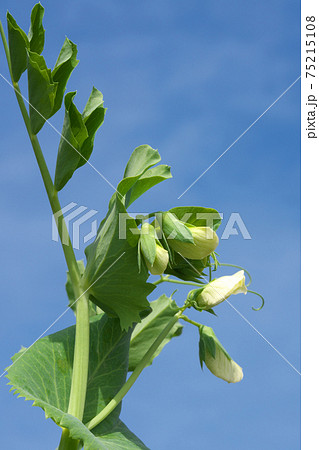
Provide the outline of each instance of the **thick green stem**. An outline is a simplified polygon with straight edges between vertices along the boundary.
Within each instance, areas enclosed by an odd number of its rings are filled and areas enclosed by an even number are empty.
[[[79,446],[79,442],[80,441],[71,439],[69,435],[69,431],[67,428],[63,428],[60,442],[58,449],[59,450],[78,450]]]
[[[0,22],[0,32],[4,47],[12,83],[21,112],[32,146],[40,171],[50,204],[57,226],[70,276],[77,300],[76,307],[76,330],[72,381],[68,412],[82,421],[84,410],[87,386],[89,355],[89,315],[88,298],[83,291],[81,284],[81,278],[67,228],[63,217],[57,191],[54,186],[39,143],[37,136],[32,133],[30,119],[19,87],[18,83],[13,80],[10,57],[10,53],[1,21]],[[60,445],[66,445],[70,439],[65,431],[63,431]]]
[[[102,411],[89,422],[85,425],[91,430],[92,429],[104,420],[119,404],[131,388],[143,370],[148,364],[152,357],[155,352],[167,335],[171,329],[179,319],[186,307],[185,306],[171,318],[167,325],[159,335],[150,347],[140,362],[139,362],[129,378],[120,390],[110,402],[106,406]]]

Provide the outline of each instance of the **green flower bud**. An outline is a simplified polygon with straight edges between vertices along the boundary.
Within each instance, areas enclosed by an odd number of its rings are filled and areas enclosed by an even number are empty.
[[[198,295],[193,293],[193,297],[196,301],[197,305],[201,308],[205,309],[209,309],[217,305],[227,299],[231,295],[235,295],[241,293],[247,294],[247,288],[245,284],[245,277],[244,272],[245,271],[241,270],[230,276],[225,276],[218,278],[207,284],[205,288],[200,290]]]
[[[160,245],[156,244],[156,254],[154,262],[151,266],[150,262],[146,259],[145,259],[147,267],[151,274],[156,275],[162,275],[167,267],[169,260],[169,256],[168,251],[167,251],[162,247]]]
[[[219,241],[218,237],[215,231],[208,227],[190,227],[189,229],[193,237],[194,244],[172,239],[168,239],[168,242],[171,248],[182,255],[184,257],[189,259],[200,260],[208,256],[217,248]]]

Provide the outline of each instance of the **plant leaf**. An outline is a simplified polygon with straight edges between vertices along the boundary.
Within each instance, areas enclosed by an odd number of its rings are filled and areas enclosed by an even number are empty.
[[[142,145],[134,149],[125,169],[124,177],[118,185],[117,190],[123,197],[127,193],[140,177],[151,167],[158,163],[161,159],[158,151],[154,149],[147,145]]]
[[[195,226],[201,227],[205,226],[210,227],[215,231],[217,230],[221,223],[221,218],[219,214],[216,209],[202,207],[192,206],[183,206],[181,207],[176,207],[168,210],[173,214],[180,220],[187,223],[191,224]]]
[[[7,11],[7,18],[8,36],[10,57],[12,70],[13,80],[16,82],[18,82],[22,74],[27,68],[27,50],[30,46],[28,38],[26,34],[17,24],[15,20],[11,14]]]
[[[84,449],[91,450],[107,449],[114,441],[114,448],[146,448],[125,426],[119,419],[120,405],[111,413],[109,417],[90,432],[82,422],[67,413],[71,383],[75,332],[75,325],[49,336],[39,339],[30,349],[23,349],[12,358],[14,364],[8,368],[8,377],[13,390],[20,396],[33,401],[35,406],[39,406],[45,411],[46,417],[52,418],[57,424],[69,429],[71,437],[82,440],[84,444]],[[111,319],[104,314],[91,318],[90,331],[90,355],[87,397],[84,415],[84,422],[91,420],[94,416],[102,410],[124,384],[127,370],[130,333],[126,333],[121,330],[118,319]]]
[[[30,105],[29,110],[32,132],[36,134],[40,131],[46,120],[51,117],[57,88],[57,84],[53,82],[52,77],[51,70],[47,68],[44,57],[28,50],[28,81],[29,101]]]
[[[57,158],[54,183],[57,190],[60,191],[72,176],[79,162],[81,156],[80,152],[81,146],[88,136],[87,130],[84,123],[82,116],[77,109],[73,102],[76,92],[71,92],[65,95],[65,114],[62,132],[62,136],[60,140]]]
[[[45,37],[45,31],[43,27],[42,22],[44,14],[44,9],[40,2],[33,7],[31,14],[31,23],[28,35],[28,39],[30,43],[30,51],[40,54],[42,53],[44,47]]]
[[[171,265],[166,268],[165,273],[170,274],[179,278],[186,281],[196,281],[200,280],[201,276],[204,275],[203,271],[207,266],[208,261],[207,257],[200,260],[195,260],[187,259],[183,257],[176,252],[173,252],[173,255]]]
[[[58,191],[61,190],[72,176],[76,169],[86,163],[92,152],[95,134],[97,130],[103,122],[106,109],[103,106],[103,97],[100,91],[94,87],[85,108],[83,114],[80,114],[73,102],[74,97],[77,93],[71,92],[65,95],[65,114],[61,138],[59,146],[55,174],[55,186]]]
[[[145,171],[159,162],[160,162],[161,158],[157,150],[153,149],[148,145],[141,145],[135,149],[132,153],[126,166],[124,174],[124,178],[129,178],[139,176],[145,172]]]
[[[97,89],[93,87],[91,94],[82,114],[83,119],[88,133],[88,137],[84,142],[81,148],[81,154],[85,158],[80,158],[77,169],[85,164],[92,154],[95,135],[100,126],[103,124],[106,110],[103,105],[103,96],[101,92]]]
[[[157,184],[168,179],[172,177],[169,166],[165,165],[160,165],[150,169],[143,173],[140,177],[132,187],[126,194],[126,208],[130,205],[145,192]]]
[[[95,241],[86,248],[85,252],[87,259],[87,264],[83,279],[84,288],[89,290],[93,302],[106,312],[113,311],[120,319],[122,328],[127,329],[135,322],[140,322],[140,313],[149,308],[147,297],[153,290],[155,286],[146,282],[149,275],[144,263],[141,264],[141,270],[139,271],[138,264],[137,245],[132,247],[129,243],[127,237],[120,235],[123,217],[129,217],[118,195],[114,195],[110,203],[110,209],[107,216],[100,226]],[[135,223],[132,218],[131,222]]]
[[[61,107],[66,86],[72,72],[79,62],[76,58],[77,54],[77,46],[71,41],[66,37],[59,55],[52,72],[52,77],[54,82],[58,83],[56,95],[53,109],[51,115],[55,114]]]
[[[162,295],[156,300],[150,303],[152,311],[148,316],[143,319],[141,323],[137,324],[134,329],[131,338],[129,356],[129,370],[133,371],[157,337],[165,327],[169,321],[179,309],[174,300],[173,300],[165,295]],[[152,364],[153,359],[158,356],[166,344],[174,337],[181,335],[183,327],[180,323],[177,322],[154,354],[149,364]]]

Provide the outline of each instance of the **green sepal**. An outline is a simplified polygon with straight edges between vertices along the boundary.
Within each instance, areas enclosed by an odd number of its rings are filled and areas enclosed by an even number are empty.
[[[37,135],[47,119],[51,117],[58,84],[54,82],[52,78],[51,70],[47,68],[44,58],[40,55],[31,51],[28,51],[28,82],[29,102],[30,104],[29,111],[32,133]]]
[[[27,68],[27,51],[30,47],[29,41],[27,36],[25,32],[18,26],[15,20],[11,14],[7,11],[7,18],[8,36],[9,48],[13,81],[18,82],[22,74]]]
[[[197,289],[190,290],[187,296],[187,299],[190,303],[191,304],[196,306],[196,300],[197,298],[202,292],[206,286],[205,284],[204,286]]]
[[[180,220],[188,224],[199,227],[209,227],[216,231],[221,223],[221,218],[219,214],[216,209],[210,208],[201,207],[193,206],[183,206],[181,207],[176,207],[169,210],[169,212],[173,214]]]
[[[31,14],[31,23],[30,28],[28,34],[28,39],[30,43],[30,51],[40,54],[42,53],[44,47],[45,37],[45,31],[42,22],[44,14],[44,9],[40,2],[33,7]]]
[[[200,338],[199,343],[199,355],[201,367],[205,359],[205,353],[208,352],[214,359],[215,357],[216,349],[217,345],[222,351],[225,356],[228,360],[233,360],[228,353],[224,348],[218,339],[212,328],[202,325],[199,329],[199,334]]]
[[[202,368],[203,366],[203,362],[205,362],[205,356],[207,350],[211,356],[215,358],[216,347],[215,340],[216,339],[217,341],[217,338],[215,334],[211,328],[203,325],[199,328],[200,341],[199,339],[199,352],[200,364]]]
[[[12,358],[14,364],[7,369],[11,387],[18,396],[33,401],[33,405],[41,407],[44,411],[46,418],[50,418],[60,426],[69,429],[71,437],[83,441],[84,450],[107,450],[111,448],[140,449],[148,448],[119,420],[121,405],[116,408],[105,420],[91,431],[84,425],[99,413],[121,388],[125,382],[127,373],[130,333],[126,333],[121,330],[118,319],[110,319],[104,314],[91,318],[90,326],[90,356],[87,395],[83,420],[84,423],[67,413],[71,386],[75,333],[75,325],[48,336],[41,338],[28,349],[23,349]]]
[[[154,263],[156,256],[156,241],[155,230],[153,226],[147,223],[142,226],[140,236],[140,245],[143,256],[149,263],[152,266]],[[144,231],[148,230],[148,232]]]
[[[188,227],[170,212],[165,212],[162,216],[162,229],[169,244],[169,240],[172,239],[188,243],[195,243],[191,232]]]
[[[71,41],[66,37],[54,67],[52,71],[52,77],[54,82],[58,83],[58,85],[53,108],[51,115],[54,115],[61,107],[68,79],[69,79],[72,72],[79,62],[76,58],[77,54],[77,46]]]
[[[150,304],[152,311],[142,322],[136,325],[131,336],[129,358],[129,371],[133,371],[146,353],[150,346],[165,327],[173,316],[180,310],[172,298],[168,298],[166,295],[162,295],[156,300],[151,302]],[[148,365],[151,365],[153,360],[159,355],[166,344],[173,338],[181,335],[183,327],[178,321],[170,331],[162,343],[153,355]]]
[[[58,151],[54,183],[57,190],[61,190],[69,180],[77,169],[86,163],[92,152],[95,134],[97,130],[103,122],[106,109],[103,106],[103,95],[94,87],[82,115],[77,109],[73,101],[76,92],[71,92],[65,95],[65,114],[61,138]]]

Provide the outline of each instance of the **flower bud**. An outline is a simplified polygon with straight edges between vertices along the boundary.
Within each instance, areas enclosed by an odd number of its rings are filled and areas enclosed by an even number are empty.
[[[208,369],[216,376],[230,383],[233,383],[241,381],[243,377],[243,370],[230,356],[224,348],[211,328],[203,325],[199,329],[200,336],[199,347],[200,364],[202,366],[204,362]]]
[[[215,358],[208,352],[206,352],[205,357],[205,363],[208,369],[216,376],[230,383],[235,383],[241,381],[243,377],[243,371],[241,367],[237,363],[231,359],[227,358],[222,349],[218,346],[216,346],[215,353]]]
[[[167,251],[162,247],[160,245],[156,244],[156,254],[154,262],[151,266],[150,262],[145,258],[145,260],[146,264],[151,274],[155,275],[159,275],[163,274],[168,265],[169,259],[168,251]]]
[[[184,257],[190,259],[199,260],[204,258],[211,254],[217,247],[219,242],[218,236],[215,231],[208,227],[190,227],[189,229],[193,237],[194,243],[181,242],[180,240],[169,239],[168,242],[171,248],[182,255]]]
[[[209,309],[217,305],[228,298],[231,295],[235,295],[241,293],[247,294],[247,288],[245,285],[245,277],[244,272],[245,271],[241,270],[230,276],[224,276],[216,279],[211,282],[203,289],[201,291],[198,296],[194,296],[199,307],[205,309]]]

